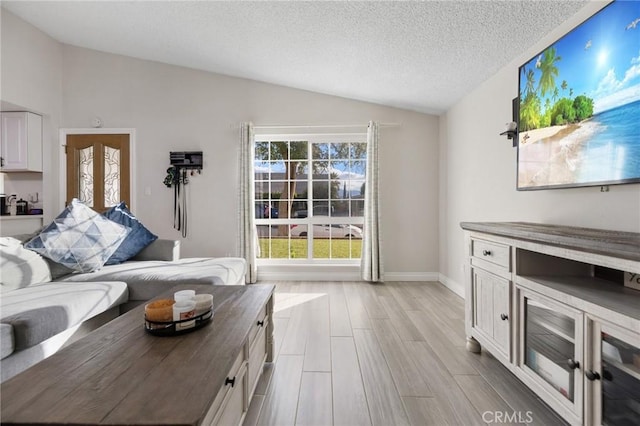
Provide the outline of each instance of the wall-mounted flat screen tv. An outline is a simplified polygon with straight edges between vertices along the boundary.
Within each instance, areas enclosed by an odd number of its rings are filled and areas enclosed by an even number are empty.
[[[640,1],[618,1],[611,3],[519,68],[519,90],[517,188],[523,190],[607,185],[640,182]]]

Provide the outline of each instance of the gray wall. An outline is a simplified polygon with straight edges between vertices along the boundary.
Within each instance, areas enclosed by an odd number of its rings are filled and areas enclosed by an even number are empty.
[[[190,199],[189,236],[181,243],[185,256],[220,256],[237,254],[237,192],[239,122],[250,121],[259,124],[349,125],[362,123],[364,131],[369,120],[400,124],[396,127],[383,128],[381,138],[381,162],[383,233],[386,248],[385,269],[398,279],[420,279],[438,272],[438,117],[294,89],[59,44],[25,22],[3,10],[2,31],[2,81],[8,101],[38,110],[57,119],[49,123],[45,143],[45,182],[48,200],[45,208],[53,215],[62,209],[63,194],[58,189],[60,162],[58,128],[90,128],[93,116],[101,116],[105,128],[135,128],[137,137],[135,149],[136,198],[132,201],[134,212],[152,231],[165,238],[180,238],[180,234],[172,228],[173,193],[163,185],[170,150],[203,150],[205,158],[203,174],[192,178],[188,186]],[[23,55],[34,60],[24,64]]]
[[[595,2],[588,5],[577,14],[483,84],[440,117],[440,191],[440,264],[441,280],[459,290],[464,281],[463,265],[465,261],[462,230],[458,224],[462,221],[527,221],[640,232],[640,184],[610,186],[610,192],[600,192],[600,187],[516,192],[516,148],[512,148],[511,141],[499,134],[504,128],[506,122],[511,121],[511,100],[517,96],[518,67],[602,7],[605,3]]]
[[[0,8],[1,47],[0,98],[2,102],[2,110],[27,110],[43,115],[43,159],[49,159],[58,154],[52,151],[57,144],[61,114],[62,92],[62,45],[4,9]],[[43,176],[48,177],[40,184],[29,182],[29,180],[39,179],[39,174],[30,173],[5,177],[11,182],[6,187],[24,196],[29,192],[42,191],[43,204],[45,209],[45,220],[50,220],[59,212],[54,212],[50,207],[57,196],[58,171],[52,162],[44,160],[43,165]]]

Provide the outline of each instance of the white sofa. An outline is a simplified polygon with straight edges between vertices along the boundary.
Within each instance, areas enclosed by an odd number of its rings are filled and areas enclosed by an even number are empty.
[[[1,382],[6,380],[54,353],[59,349],[126,311],[160,294],[178,284],[244,285],[246,266],[243,258],[190,258],[180,259],[180,241],[157,239],[130,261],[117,265],[105,266],[100,270],[89,273],[70,273],[43,259],[35,253],[22,247],[4,247],[2,254],[2,273],[0,279],[3,283],[17,280],[19,285],[9,288],[3,288],[0,294],[0,362]]]

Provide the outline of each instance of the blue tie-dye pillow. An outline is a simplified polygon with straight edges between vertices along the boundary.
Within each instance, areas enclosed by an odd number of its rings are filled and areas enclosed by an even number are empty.
[[[38,253],[77,272],[90,272],[100,269],[116,250],[124,240],[130,229],[112,221],[100,215],[77,199],[73,199],[68,207],[49,225],[37,236],[26,243],[25,247]]]

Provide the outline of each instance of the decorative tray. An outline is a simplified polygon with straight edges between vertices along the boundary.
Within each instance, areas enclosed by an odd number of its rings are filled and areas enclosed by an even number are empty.
[[[146,331],[152,335],[163,336],[176,336],[194,331],[210,323],[213,316],[213,311],[211,309],[201,314],[188,319],[165,322],[155,321],[148,320],[145,316],[144,326]]]

